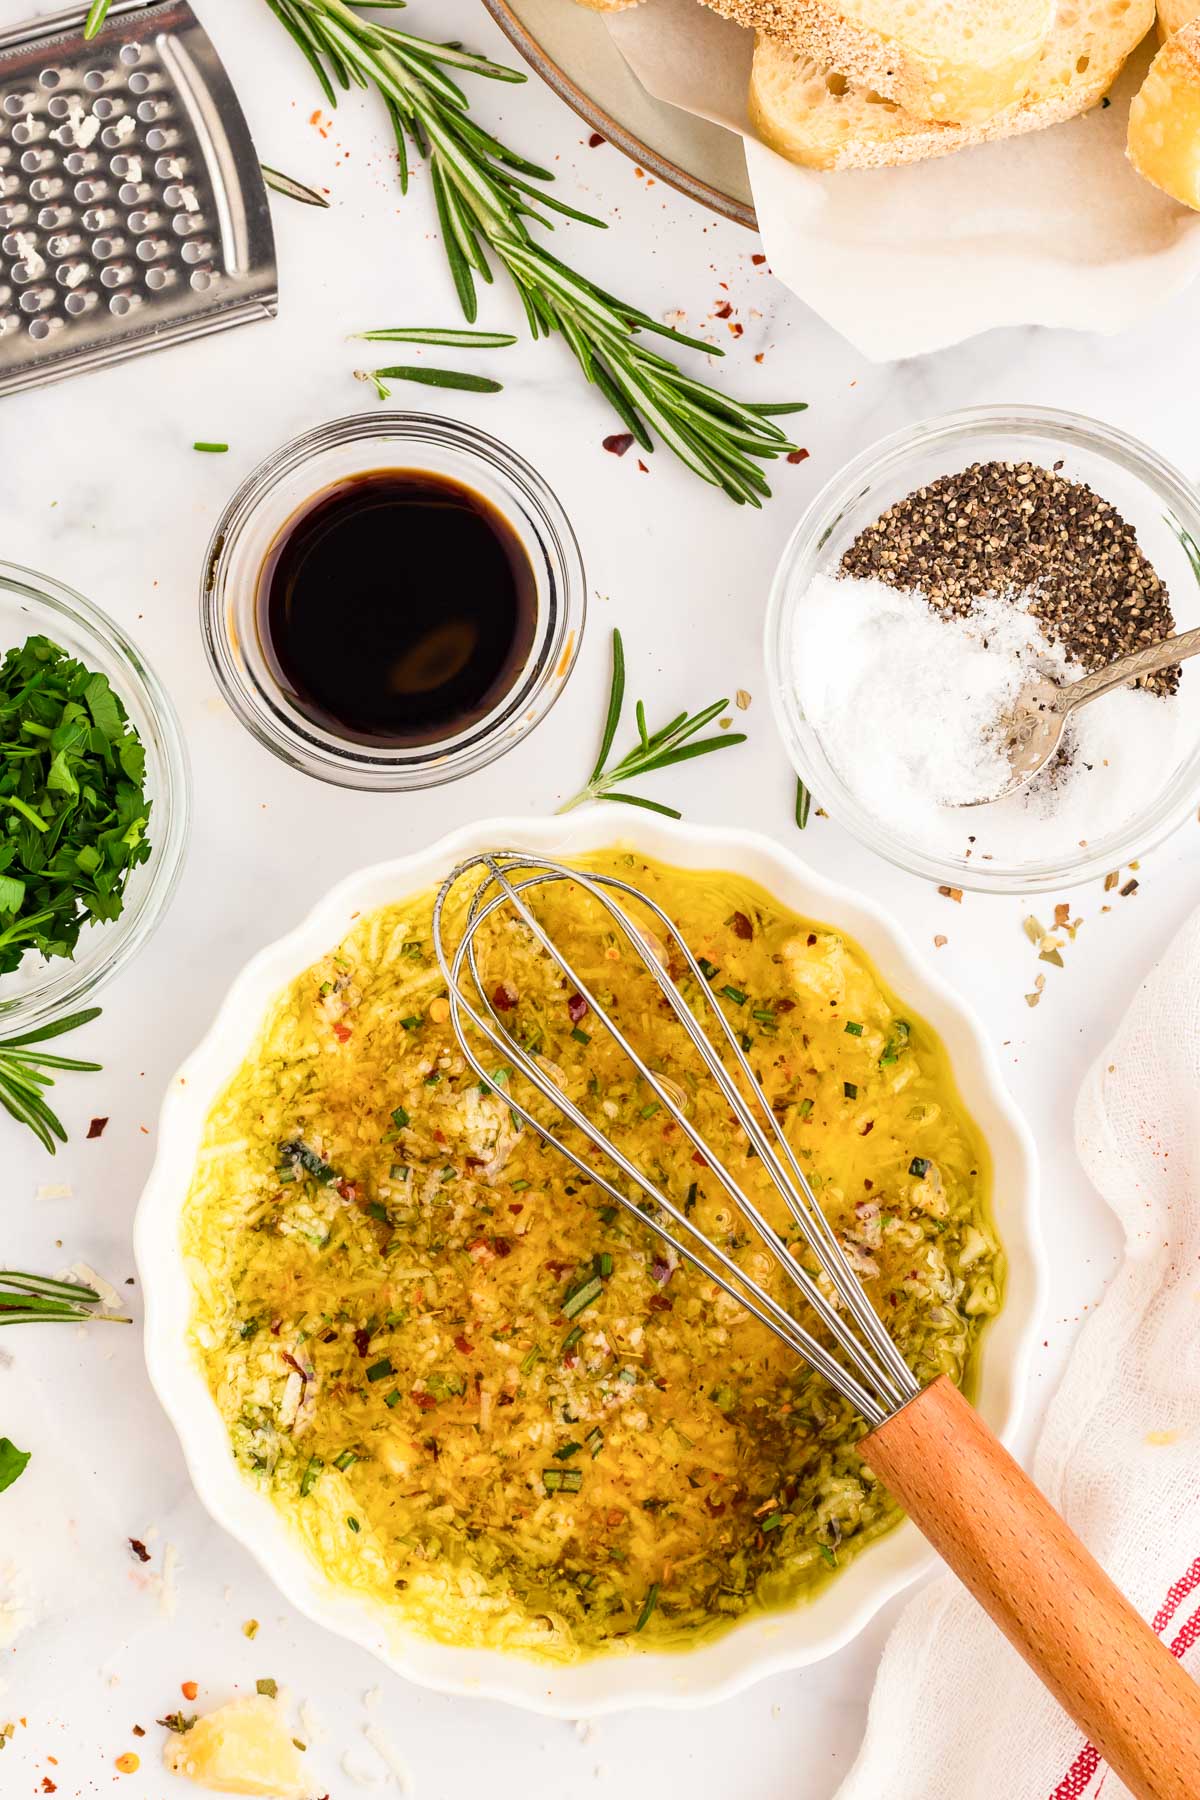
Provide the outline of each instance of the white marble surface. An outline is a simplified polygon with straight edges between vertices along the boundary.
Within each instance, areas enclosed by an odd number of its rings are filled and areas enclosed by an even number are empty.
[[[571,254],[652,312],[680,308],[698,326],[728,297],[745,335],[707,325],[730,349],[722,378],[747,396],[807,398],[801,432],[811,460],[779,471],[776,500],[761,515],[738,511],[657,454],[647,475],[599,447],[613,421],[554,342],[503,352],[504,394],[445,406],[506,438],[551,477],[580,532],[593,601],[589,632],[568,695],[534,736],[487,773],[420,797],[359,797],[309,783],[257,748],[218,699],[201,650],[195,600],[202,553],[217,510],[240,477],[286,436],[364,403],[346,333],[372,325],[451,320],[454,311],[423,185],[400,201],[379,112],[355,98],[324,138],[308,122],[318,96],[261,0],[196,0],[237,81],[263,158],[332,191],[329,214],[276,204],[283,304],[279,321],[4,402],[0,412],[0,553],[73,583],[123,621],[169,683],[185,722],[195,773],[195,827],[182,890],[155,941],[104,994],[105,1016],[86,1035],[105,1072],[60,1087],[72,1141],[53,1163],[6,1122],[1,1263],[49,1269],[80,1256],[121,1286],[132,1273],[129,1224],[152,1155],[155,1114],[168,1074],[205,1028],[232,973],[346,871],[490,812],[551,809],[586,773],[607,679],[609,625],[623,626],[634,684],[663,714],[740,686],[751,694],[745,749],[660,781],[693,819],[742,821],[780,837],[829,873],[878,894],[983,1016],[1044,1156],[1045,1224],[1056,1267],[1032,1398],[1034,1416],[1114,1261],[1115,1230],[1075,1165],[1069,1124],[1075,1089],[1145,968],[1200,897],[1195,825],[1145,860],[1139,893],[1102,916],[1098,884],[1071,897],[1087,923],[1036,1012],[1022,1000],[1038,967],[1021,930],[1022,902],[968,897],[959,907],[880,863],[821,818],[798,840],[791,819],[792,784],[765,705],[758,634],[769,572],[799,509],[845,456],[904,422],[963,403],[1044,401],[1093,413],[1141,434],[1193,472],[1200,347],[1194,293],[1120,340],[1013,331],[893,368],[869,367],[750,261],[756,242],[643,179],[540,88],[479,90],[479,113],[557,168],[565,196],[599,208],[614,227],[604,240],[568,226]],[[699,1800],[735,1789],[749,1800],[829,1800],[854,1755],[888,1615],[834,1659],[700,1714],[623,1715],[584,1734],[491,1704],[449,1700],[413,1689],[291,1614],[247,1557],[206,1520],[191,1494],[177,1445],[146,1384],[136,1333],[24,1330],[0,1344],[0,1431],[35,1453],[28,1474],[0,1500],[0,1565],[15,1559],[32,1579],[34,1621],[0,1660],[0,1716],[26,1719],[0,1763],[3,1793],[122,1793],[160,1800],[176,1786],[159,1770],[157,1716],[180,1705],[179,1683],[195,1679],[207,1704],[267,1674],[316,1705],[330,1736],[310,1751],[322,1792],[343,1800],[357,1790],[342,1755],[379,1780],[386,1773],[361,1736],[373,1716],[402,1749],[418,1796],[465,1800],[484,1780],[499,1797],[651,1794],[684,1787]],[[415,0],[410,23],[498,51],[501,41],[475,0]],[[501,286],[485,297],[484,322],[521,328]],[[173,1614],[160,1588],[166,1546],[178,1557]],[[113,1758],[137,1747],[140,1773],[118,1778]],[[227,457],[196,456],[195,438],[229,441]],[[126,1548],[129,1535],[145,1538],[153,1559],[142,1569]],[[93,1113],[111,1117],[102,1139],[83,1137]],[[0,0],[2,16],[19,16],[26,0]],[[240,1628],[251,1616],[262,1622],[253,1645]]]

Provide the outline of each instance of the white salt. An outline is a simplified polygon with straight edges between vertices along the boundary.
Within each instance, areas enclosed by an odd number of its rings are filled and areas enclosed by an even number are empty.
[[[880,582],[817,576],[797,609],[793,641],[793,675],[800,704],[832,765],[864,809],[924,851],[990,858],[1011,865],[1052,858],[1121,827],[1159,793],[1184,752],[1186,712],[1180,701],[1126,688],[1091,703],[1068,725],[1065,762],[1055,762],[1018,793],[964,809],[962,803],[998,793],[1009,775],[997,727],[1021,686],[1038,673],[1066,683],[1085,671],[1047,638],[1023,595],[988,596],[962,620],[936,611],[920,594],[895,590]]]

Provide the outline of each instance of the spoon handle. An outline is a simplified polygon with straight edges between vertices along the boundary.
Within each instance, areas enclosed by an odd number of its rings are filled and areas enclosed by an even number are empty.
[[[1091,672],[1061,690],[1056,710],[1064,715],[1114,689],[1200,653],[1200,626],[1147,646],[1101,669]]]

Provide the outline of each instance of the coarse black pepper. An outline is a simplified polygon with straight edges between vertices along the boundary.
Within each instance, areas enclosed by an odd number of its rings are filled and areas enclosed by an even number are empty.
[[[968,614],[977,600],[989,595],[1028,595],[1030,612],[1071,657],[1088,670],[1103,667],[1138,648],[1172,634],[1175,628],[1168,589],[1140,548],[1134,527],[1089,487],[1035,463],[988,462],[940,477],[894,504],[860,533],[841,558],[840,573],[923,594],[932,606],[958,617]],[[1177,664],[1138,683],[1163,696],[1177,691],[1181,673]]]

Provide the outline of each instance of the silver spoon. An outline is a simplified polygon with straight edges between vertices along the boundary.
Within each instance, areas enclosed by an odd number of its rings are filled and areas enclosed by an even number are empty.
[[[1069,716],[1082,706],[1115,689],[1200,653],[1200,627],[1150,645],[1062,687],[1046,677],[1037,677],[1025,684],[999,724],[1003,735],[1001,748],[1009,763],[1010,779],[997,793],[959,805],[978,806],[1012,794],[1028,784],[1058,750]]]

